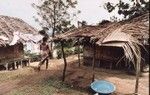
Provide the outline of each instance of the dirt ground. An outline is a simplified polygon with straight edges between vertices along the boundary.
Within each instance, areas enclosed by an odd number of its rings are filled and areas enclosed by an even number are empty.
[[[81,65],[81,67],[78,67],[77,57],[78,56],[74,55],[67,58],[67,60],[68,64],[67,69],[65,82],[61,82],[62,77],[62,73],[64,64],[62,59],[59,60],[57,59],[50,60],[48,70],[45,70],[45,65],[43,65],[40,72],[39,73],[36,69],[38,62],[31,63],[29,67],[21,68],[17,70],[11,71],[0,71],[0,95],[91,95],[89,88],[89,86],[92,80],[92,68]],[[122,71],[111,70],[99,68],[95,68],[95,80],[106,80],[111,82],[115,84],[116,86],[116,92],[112,95],[130,95],[134,92],[135,82],[135,76],[131,75],[129,75],[126,73]],[[140,77],[139,88],[139,94],[142,95],[149,95],[149,73],[142,73],[144,74]]]

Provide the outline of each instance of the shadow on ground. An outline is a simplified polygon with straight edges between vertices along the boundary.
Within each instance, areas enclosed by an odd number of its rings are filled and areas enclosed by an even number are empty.
[[[19,82],[18,85],[23,86],[23,85],[34,84],[40,83],[43,84],[47,84],[56,88],[59,89],[64,86],[70,89],[76,90],[79,91],[84,91],[88,93],[89,95],[92,92],[89,86],[92,81],[92,72],[93,72],[91,67],[87,67],[82,65],[81,67],[78,67],[78,60],[74,60],[70,62],[68,62],[68,64],[66,73],[66,77],[65,82],[60,81],[62,80],[62,79],[63,63],[62,64],[55,67],[56,68],[51,68],[51,66],[48,70],[44,70],[44,68],[40,71],[38,72],[35,67],[33,70],[34,73],[31,75],[23,77],[25,78]],[[132,76],[126,75],[125,72],[112,70],[108,70],[100,68],[96,68],[95,71],[95,79],[99,79],[106,80],[109,78],[116,78],[123,79],[134,80],[135,78],[135,76]],[[118,93],[117,95],[119,95],[119,92],[116,93]],[[124,74],[123,76],[120,75]],[[115,93],[113,94],[116,95]],[[58,64],[57,62],[56,64]]]

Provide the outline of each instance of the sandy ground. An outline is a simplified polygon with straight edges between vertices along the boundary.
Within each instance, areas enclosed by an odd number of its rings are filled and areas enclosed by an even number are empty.
[[[31,63],[30,66],[31,67],[21,68],[19,69],[14,71],[1,71],[0,74],[0,95],[4,95],[10,92],[15,89],[25,86],[39,83],[41,80],[49,78],[54,76],[59,78],[60,81],[62,78],[62,73],[64,64],[62,59],[58,60],[56,59],[52,59],[54,60],[50,60],[48,70],[45,70],[45,65],[43,65],[40,72],[39,73],[36,69],[38,62]],[[77,56],[74,55],[67,58],[68,65],[67,68],[65,83],[70,85],[75,89],[79,91],[81,89],[85,90],[85,92],[80,95],[89,95],[88,89],[90,84],[92,80],[92,68],[81,65],[81,67],[78,67]],[[126,73],[122,71],[108,70],[100,68],[96,68],[94,72],[95,74],[95,80],[106,80],[111,82],[115,84],[116,86],[116,92],[112,95],[132,95],[133,91],[134,93],[135,81],[135,76],[126,74]],[[142,95],[149,95],[149,75],[148,73],[144,73],[142,77],[140,77],[139,90],[139,94]],[[74,95],[72,94],[67,94],[57,93],[53,95]],[[8,76],[4,76],[9,72],[11,74]],[[15,75],[15,78],[13,77],[16,73],[17,77]],[[5,77],[7,77],[6,79],[2,79]],[[22,76],[21,78],[19,77]]]

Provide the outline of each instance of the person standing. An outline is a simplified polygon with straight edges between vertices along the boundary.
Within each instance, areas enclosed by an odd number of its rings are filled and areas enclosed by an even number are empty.
[[[40,43],[40,48],[41,60],[39,64],[38,65],[38,70],[40,70],[41,64],[42,66],[45,62],[46,66],[46,69],[48,69],[49,58],[51,53],[50,54],[50,49],[48,43],[47,42],[48,38],[46,37],[44,37],[41,44]]]

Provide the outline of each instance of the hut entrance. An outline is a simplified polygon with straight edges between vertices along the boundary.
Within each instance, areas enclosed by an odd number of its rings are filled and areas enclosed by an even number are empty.
[[[96,56],[95,67],[110,69],[125,70],[129,68],[133,68],[133,65],[129,64],[128,63],[127,65],[125,60],[120,60],[122,59],[124,55],[124,51],[123,49],[119,47],[107,46],[96,46]],[[85,45],[83,48],[83,64],[86,66],[92,66],[93,56],[93,48],[89,46]]]

